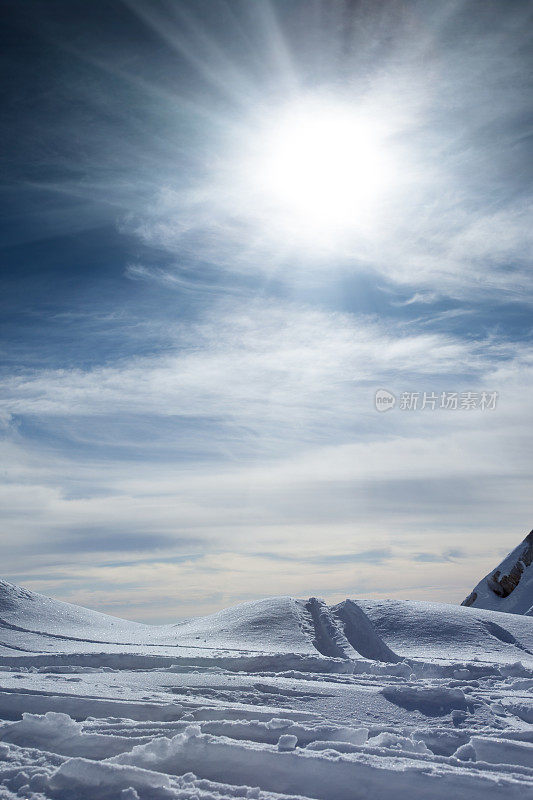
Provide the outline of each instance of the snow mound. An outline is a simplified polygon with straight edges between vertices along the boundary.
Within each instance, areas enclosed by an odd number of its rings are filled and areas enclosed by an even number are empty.
[[[172,652],[173,648],[207,649],[215,647],[228,650],[317,654],[310,637],[302,630],[301,612],[297,601],[289,597],[277,597],[245,603],[213,614],[175,625],[154,626],[128,621],[50,598],[0,580],[0,646],[34,652],[98,649],[98,645],[116,645],[117,652],[122,645],[135,648],[167,648],[158,652]]]
[[[211,647],[238,649],[253,649],[266,652],[288,652],[308,654],[317,652],[302,626],[301,610],[297,600],[287,596],[282,596],[247,602],[205,617],[193,619],[186,623],[175,627],[176,641],[183,645],[198,645],[207,644]]]
[[[25,632],[44,633],[51,637],[89,639],[95,640],[104,637],[104,641],[128,641],[150,631],[150,626],[128,621],[82,607],[54,599],[7,582],[0,579],[0,627]]]
[[[405,658],[431,658],[443,659],[492,661],[506,663],[533,660],[533,618],[475,608],[417,601],[381,600],[357,600],[358,606],[366,613],[376,631],[393,651]]]
[[[463,601],[462,605],[470,607],[482,608],[516,614],[533,615],[533,530],[525,538],[520,545],[505,557],[498,567],[481,580],[467,598]]]

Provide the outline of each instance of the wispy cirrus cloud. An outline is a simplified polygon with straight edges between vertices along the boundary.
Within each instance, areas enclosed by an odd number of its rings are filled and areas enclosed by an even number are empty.
[[[226,418],[244,423],[260,420],[308,420],[316,413],[350,413],[360,407],[362,386],[365,400],[377,381],[397,383],[399,377],[416,388],[424,378],[427,383],[432,375],[440,385],[444,377],[462,384],[466,379],[478,385],[506,365],[511,369],[528,364],[528,347],[488,336],[483,340],[469,340],[442,333],[412,331],[409,326],[366,317],[325,311],[296,304],[256,300],[245,304],[228,303],[210,308],[201,321],[167,326],[168,347],[154,356],[125,358],[111,365],[83,369],[35,370],[6,378],[2,388],[3,413],[46,415],[112,415],[122,412],[170,416]]]
[[[497,550],[502,526],[523,526],[529,477],[528,419],[520,399],[527,384],[528,352],[522,345],[489,337],[485,342],[411,330],[411,326],[289,304],[256,301],[251,308],[212,307],[204,320],[172,331],[170,350],[153,358],[125,359],[108,367],[83,370],[36,370],[6,381],[2,402],[12,416],[3,446],[7,480],[2,490],[4,522],[15,540],[8,559],[10,574],[23,576],[38,588],[59,587],[74,600],[70,579],[53,578],[62,569],[95,580],[86,601],[94,601],[96,588],[118,580],[113,609],[135,614],[119,601],[137,581],[149,602],[138,613],[149,618],[166,618],[150,587],[151,581],[185,608],[195,594],[193,581],[201,579],[217,597],[203,609],[275,591],[288,593],[320,591],[333,597],[352,582],[352,593],[379,594],[380,581],[407,594],[422,592],[417,564],[429,569],[436,586],[458,581],[456,588],[441,588],[442,598],[462,599],[483,551],[483,569]],[[501,393],[499,406],[491,412],[393,411],[380,415],[373,407],[374,390],[385,384],[394,389],[495,389]],[[470,547],[459,565],[451,540]],[[235,593],[223,588],[230,572],[235,578]],[[392,576],[402,562],[402,585]],[[28,557],[28,548],[34,548],[35,564]],[[109,562],[114,552],[122,563]]]

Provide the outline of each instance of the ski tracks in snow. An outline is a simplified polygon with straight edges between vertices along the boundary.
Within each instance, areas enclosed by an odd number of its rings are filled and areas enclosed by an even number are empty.
[[[203,650],[195,655],[162,655],[160,649],[126,652],[122,651],[64,652],[3,655],[0,666],[0,799],[11,800],[221,800],[228,798],[346,800],[449,800],[450,795],[471,800],[533,798],[533,671],[530,665],[405,659],[388,646],[361,608],[351,600],[332,607],[315,598],[296,604],[301,631],[312,640],[316,653]]]

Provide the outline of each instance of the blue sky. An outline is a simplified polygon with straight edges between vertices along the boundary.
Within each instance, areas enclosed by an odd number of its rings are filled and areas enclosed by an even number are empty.
[[[3,577],[45,593],[135,619],[168,621],[270,594],[412,598],[457,602],[531,528],[531,216],[530,5],[517,2],[218,2],[26,2],[3,3],[4,177],[1,185],[2,357],[0,400]],[[401,409],[403,393],[498,392],[496,409]],[[386,414],[375,411],[374,396],[379,388],[393,392],[399,402]],[[309,145],[317,129],[329,136],[324,170]],[[335,131],[346,121],[358,145],[344,153]],[[270,153],[280,130],[287,157],[278,171]]]

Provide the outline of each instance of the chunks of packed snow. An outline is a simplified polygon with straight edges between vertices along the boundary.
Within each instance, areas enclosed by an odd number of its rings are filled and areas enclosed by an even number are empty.
[[[123,737],[115,735],[108,736],[99,734],[90,734],[83,732],[82,725],[74,720],[68,715],[63,713],[51,712],[41,715],[23,712],[21,721],[9,724],[0,729],[0,739],[9,742],[27,747],[33,747],[65,755],[89,755],[95,759],[104,759],[110,756],[131,749],[132,743],[131,737]]]
[[[394,750],[417,753],[428,753],[432,752],[427,747],[423,741],[403,736],[390,732],[383,732],[367,740],[367,746],[372,747],[382,747]]]
[[[296,736],[289,734],[282,734],[279,738],[277,747],[279,751],[290,751],[294,750],[297,744],[298,740]]]
[[[511,741],[504,738],[493,738],[478,736],[473,736],[470,741],[470,745],[473,749],[477,761],[500,764],[512,764],[519,765],[533,769],[533,744],[526,742]]]
[[[524,721],[530,724],[533,724],[533,698],[525,698],[517,700],[503,698],[500,703],[507,712],[510,712]]]
[[[50,782],[51,788],[55,790],[64,790],[71,791],[77,785],[81,787],[88,787],[95,797],[105,795],[101,790],[128,788],[143,789],[153,789],[171,786],[169,777],[160,773],[140,769],[130,766],[96,762],[81,758],[73,758],[66,761],[57,771]]]
[[[453,709],[467,709],[467,703],[464,692],[459,688],[436,687],[416,687],[394,686],[382,690],[383,696],[391,702],[410,710],[418,710],[429,716],[436,716],[450,713]]]

